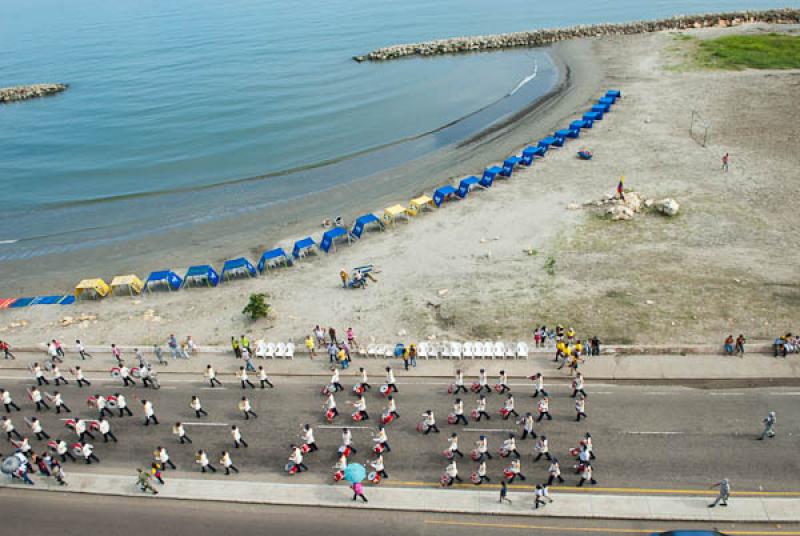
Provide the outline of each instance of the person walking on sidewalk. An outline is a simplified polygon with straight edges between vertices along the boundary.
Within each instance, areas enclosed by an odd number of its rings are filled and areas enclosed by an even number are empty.
[[[455,424],[463,423],[464,427],[468,425],[468,421],[464,415],[464,408],[463,401],[458,397],[453,404],[453,413],[455,417]]]
[[[53,476],[60,486],[64,486],[67,485],[66,480],[65,481],[66,476],[62,466],[57,460],[51,460],[51,471]]]
[[[561,475],[560,465],[556,458],[552,458],[550,461],[550,464],[548,468],[548,480],[546,486],[550,487],[556,479],[560,483],[564,483],[565,481]]]
[[[233,439],[234,443],[234,447],[238,449],[241,447],[248,448],[249,445],[247,443],[243,438],[241,432],[236,425],[232,425],[230,433]]]
[[[711,489],[715,487],[719,487],[719,493],[718,495],[712,504],[708,505],[709,509],[715,507],[719,504],[724,507],[728,507],[728,501],[730,494],[730,490],[731,488],[729,480],[726,478],[712,485],[709,489]]]
[[[155,425],[160,424],[154,412],[154,408],[152,402],[146,400],[142,400],[143,410],[145,418],[144,423],[145,426],[149,426],[151,422]]]
[[[161,467],[158,463],[154,462],[151,465],[150,473],[161,485],[165,485],[162,475]]]
[[[764,424],[764,429],[761,435],[758,439],[763,440],[766,438],[773,438],[776,434],[774,429],[776,422],[776,414],[774,411],[770,411],[767,415],[762,421]]]
[[[728,152],[727,152],[722,156],[721,160],[722,164],[722,171],[726,173],[729,169],[729,163],[730,157]]]
[[[260,388],[263,389],[268,385],[271,389],[275,387],[271,382],[263,366],[258,366],[258,377],[260,384]]]
[[[736,340],[735,347],[735,354],[740,357],[743,357],[745,351],[744,347],[746,340],[743,334],[739,334]]]
[[[0,350],[2,350],[4,354],[4,359],[9,360],[7,359],[16,360],[16,356],[12,353],[10,349],[10,345],[5,341],[0,340]]]
[[[359,498],[361,498],[365,504],[368,500],[364,494],[363,487],[361,483],[357,482],[352,484],[352,489],[354,493],[352,500],[355,501]],[[333,328],[330,329],[333,330]]]
[[[208,414],[202,407],[199,397],[193,394],[190,404],[190,408],[195,411],[196,417],[198,419],[204,416],[208,416]]]
[[[232,336],[231,339],[231,346],[236,358],[238,359],[242,356],[240,343],[239,342],[236,338]]]
[[[507,497],[508,489],[505,480],[500,480],[500,494],[498,503],[502,503],[506,502],[512,505],[512,501]]]
[[[187,435],[183,426],[181,422],[176,422],[173,428],[173,433],[178,439],[181,444],[189,443],[191,444],[192,442],[191,438]]]
[[[146,492],[148,491],[155,495],[159,493],[151,484],[151,474],[147,472],[140,468],[137,468],[137,484],[142,492]]]
[[[75,376],[76,382],[79,388],[82,388],[83,384],[88,385],[86,386],[91,386],[91,383],[87,380],[86,380],[82,370],[80,366],[76,366],[74,374]]]
[[[223,451],[221,455],[220,461],[220,465],[225,469],[225,475],[230,475],[230,471],[233,470],[238,474],[239,470],[233,463],[229,451]]]
[[[240,401],[238,405],[239,410],[244,414],[245,420],[249,420],[251,414],[253,418],[257,418],[258,416],[252,409],[252,407],[247,397],[243,396]]]
[[[533,508],[535,510],[548,504],[553,502],[549,495],[548,485],[536,485],[536,488],[534,492],[535,500]]]
[[[211,364],[208,364],[205,371],[204,376],[209,382],[211,388],[215,388],[215,384],[221,387],[222,383],[217,379],[215,371]]]
[[[15,408],[19,413],[20,409],[13,400],[10,393],[4,389],[0,389],[0,400],[4,406],[7,413],[11,413],[11,407]]]

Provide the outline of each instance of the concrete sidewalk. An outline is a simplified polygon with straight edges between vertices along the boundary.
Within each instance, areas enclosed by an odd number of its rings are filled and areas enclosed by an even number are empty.
[[[499,515],[541,517],[571,517],[675,521],[757,522],[800,522],[800,498],[732,497],[729,507],[707,508],[714,495],[679,496],[651,495],[611,495],[588,492],[564,493],[555,488],[551,495],[555,502],[534,512],[532,492],[509,491],[513,504],[498,504],[498,490],[410,488],[379,486],[364,486],[369,503],[352,502],[352,493],[345,484],[327,485],[298,483],[302,477],[283,483],[243,480],[235,476],[225,479],[172,478],[170,473],[166,473],[166,486],[154,485],[161,491],[157,498],[300,506]],[[3,478],[0,487],[121,496],[143,496],[136,485],[136,475],[68,474],[66,487],[59,487],[50,479],[34,477],[36,486],[27,486]]]

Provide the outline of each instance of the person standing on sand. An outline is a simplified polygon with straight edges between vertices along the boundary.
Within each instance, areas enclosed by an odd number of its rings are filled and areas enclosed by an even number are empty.
[[[349,280],[348,273],[343,269],[342,269],[339,274],[344,288],[346,289],[348,285],[348,278]]]
[[[617,186],[617,194],[618,198],[622,201],[625,201],[624,193],[623,189],[624,185],[624,176],[622,176]]]
[[[722,163],[722,171],[726,173],[729,169],[729,161],[730,157],[728,152],[726,152],[722,157],[721,161]]]

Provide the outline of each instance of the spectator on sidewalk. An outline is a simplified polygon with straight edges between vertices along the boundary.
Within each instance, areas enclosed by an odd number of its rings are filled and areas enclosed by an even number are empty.
[[[510,505],[512,502],[507,496],[508,491],[506,482],[502,479],[500,483],[501,487],[500,490],[499,503],[508,502]]]
[[[9,359],[15,360],[16,356],[10,351],[10,345],[5,341],[0,340],[0,350],[2,350],[4,354],[4,359],[8,360]]]
[[[363,491],[363,487],[361,483],[356,482],[352,486],[354,494],[352,501],[356,501],[359,497],[366,503],[368,501]]]
[[[312,337],[313,336],[309,335],[305,337],[305,344],[306,348],[310,355],[310,357],[312,360],[315,356],[314,342]]]
[[[601,342],[597,336],[596,335],[590,340],[591,354],[593,356],[599,356],[601,352],[600,348]]]
[[[730,356],[734,355],[734,339],[732,334],[731,334],[725,339],[724,344],[724,349],[725,355]]]
[[[716,487],[719,487],[719,493],[714,502],[707,506],[711,509],[721,503],[721,506],[727,507],[730,494],[730,481],[726,478],[712,485],[709,489]]]
[[[239,342],[236,338],[232,336],[231,339],[231,346],[236,358],[241,358],[241,348]]]
[[[536,485],[535,492],[535,500],[533,509],[538,509],[540,505],[543,507],[548,504],[553,502],[549,495],[549,491],[547,485]]]
[[[739,334],[736,340],[735,347],[735,352],[739,357],[743,357],[744,353],[744,347],[746,340],[743,334]]]
[[[138,475],[138,479],[137,483],[141,491],[144,492],[150,491],[153,495],[157,495],[158,491],[154,488],[150,482],[151,478],[151,474],[142,470],[141,468],[137,468]]]

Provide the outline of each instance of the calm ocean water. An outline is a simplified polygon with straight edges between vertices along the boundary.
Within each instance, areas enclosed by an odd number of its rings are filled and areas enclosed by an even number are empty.
[[[369,174],[370,167],[397,165],[465,137],[549,90],[557,78],[546,51],[536,50],[357,65],[350,56],[394,43],[478,33],[493,33],[585,23],[622,21],[704,11],[775,7],[775,2],[759,0],[658,1],[610,0],[570,0],[532,5],[528,0],[407,0],[403,2],[286,0],[169,1],[143,0],[132,2],[32,0],[3,3],[0,19],[0,86],[44,82],[69,82],[70,89],[59,96],[0,107],[0,186],[4,205],[0,218],[0,263],[144,236],[157,230],[221,218],[237,210],[302,199],[303,195]],[[329,172],[322,168],[286,174],[286,170],[297,170],[436,130],[478,110],[485,111],[460,127],[413,141],[395,157]]]

